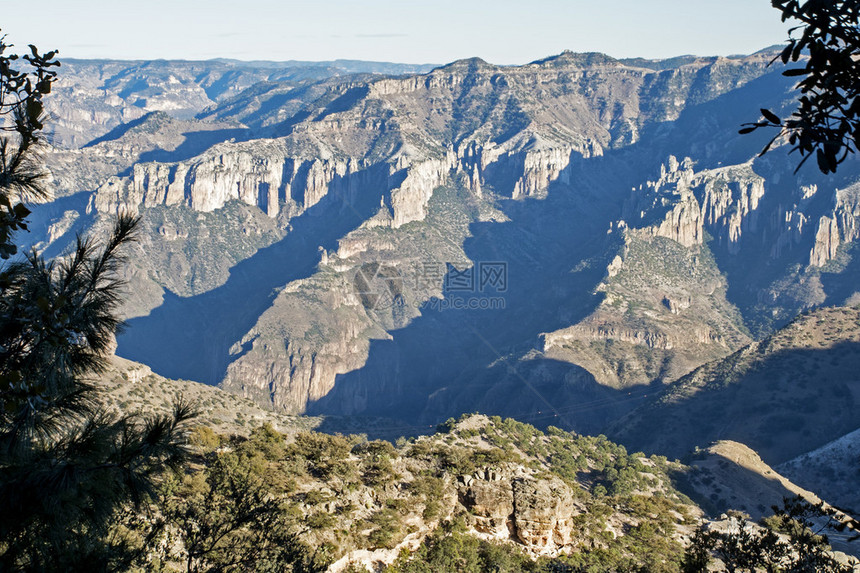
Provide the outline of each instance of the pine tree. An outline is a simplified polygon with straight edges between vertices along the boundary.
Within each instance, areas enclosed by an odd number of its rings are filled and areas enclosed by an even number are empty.
[[[124,284],[117,273],[123,263],[122,248],[134,240],[138,219],[123,214],[104,243],[79,236],[74,251],[56,260],[46,260],[35,251],[0,268],[0,570],[77,570],[87,567],[99,570],[122,569],[134,556],[122,541],[107,536],[111,520],[120,511],[143,506],[166,471],[180,469],[185,461],[184,428],[195,414],[187,403],[178,399],[171,415],[150,417],[110,414],[100,403],[98,389],[90,379],[104,369],[115,334],[123,324],[117,315]],[[8,260],[18,252],[14,242],[17,231],[27,230],[25,201],[46,196],[44,172],[37,154],[44,117],[43,97],[49,93],[56,78],[56,52],[41,53],[31,44],[29,56],[6,55],[9,45],[0,38],[0,258]]]

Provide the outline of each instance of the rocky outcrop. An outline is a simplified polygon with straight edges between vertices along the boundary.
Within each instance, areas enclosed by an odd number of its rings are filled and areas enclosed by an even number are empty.
[[[602,154],[602,151],[599,146],[595,149],[554,148],[525,151],[523,159],[523,174],[514,181],[512,197],[517,198],[528,196],[534,196],[544,192],[550,183],[559,180],[564,183],[570,182],[565,171],[569,164],[572,155],[576,152],[585,157]]]
[[[661,301],[663,304],[671,313],[676,315],[689,308],[692,304],[692,300],[690,296],[683,296],[677,297],[666,295]]]
[[[485,187],[489,187],[498,195],[517,199],[527,197],[543,196],[549,185],[556,181],[567,184],[570,180],[568,168],[573,157],[589,157],[603,155],[602,147],[596,141],[571,142],[566,145],[551,144],[543,141],[537,136],[527,140],[524,149],[512,149],[510,145],[497,145],[491,141],[480,144],[476,141],[457,149],[457,173],[464,175],[469,188],[477,195],[481,195]]]
[[[171,241],[188,238],[189,235],[187,230],[181,229],[174,225],[168,225],[162,225],[158,227],[158,234],[166,240]]]
[[[262,404],[269,403],[278,411],[290,413],[303,413],[308,404],[323,398],[332,388],[338,375],[360,368],[366,360],[370,342],[366,336],[370,323],[360,310],[361,302],[356,295],[349,293],[338,304],[341,308],[324,331],[305,322],[308,308],[296,309],[302,303],[284,294],[261,319],[256,328],[235,345],[234,351],[242,356],[230,364],[221,386],[230,391],[250,398]],[[283,346],[276,343],[277,338],[259,336],[260,330],[276,329],[283,331]],[[351,407],[359,412],[366,407],[360,396],[355,396]],[[278,318],[285,315],[293,317],[295,325],[285,324]],[[308,330],[314,330],[315,336],[310,335]],[[308,324],[306,331],[299,327]]]
[[[221,387],[237,394],[251,398],[260,403],[271,403],[276,411],[294,414],[305,411],[307,403],[320,399],[331,389],[337,376],[360,367],[367,357],[366,340],[355,341],[365,346],[363,353],[355,348],[338,355],[338,344],[309,347],[300,342],[294,343],[288,341],[284,352],[272,353],[265,348],[256,350],[247,360],[239,360],[231,364]],[[366,406],[359,403],[356,407]]]
[[[765,192],[764,179],[753,172],[750,164],[741,166],[707,171],[695,175],[691,181],[691,187],[696,188],[702,204],[703,225],[721,242],[726,244],[729,252],[735,255],[739,250],[739,242],[743,233],[756,233],[759,228],[759,204]]]
[[[622,209],[622,220],[617,224],[622,228],[628,225],[641,230],[646,236],[669,238],[687,247],[701,244],[703,239],[703,224],[704,220],[701,207],[691,189],[694,173],[690,159],[680,163],[674,156],[670,156],[667,163],[661,166],[661,177],[656,181],[649,181],[634,190]]]
[[[479,470],[474,476],[461,476],[458,491],[459,503],[469,511],[469,522],[476,531],[501,540],[511,539],[538,553],[552,553],[570,543],[574,516],[582,512],[582,508],[575,504],[573,493],[569,486],[555,476],[540,480],[526,474],[514,476],[499,470]]]
[[[839,226],[836,220],[826,216],[822,216],[819,221],[815,239],[815,243],[811,251],[809,263],[814,266],[822,266],[828,261],[836,257],[837,250],[841,242],[840,237]]]
[[[751,163],[735,166],[695,172],[693,163],[688,157],[681,162],[671,155],[666,164],[661,165],[661,176],[655,181],[649,181],[634,191],[624,208],[624,220],[635,228],[644,225],[644,231],[652,236],[660,236],[672,239],[688,247],[702,242],[705,229],[718,240],[718,244],[724,244],[732,255],[737,253],[742,234],[746,232],[754,234],[759,230],[760,203],[765,191],[764,178],[753,172]],[[661,218],[655,214],[662,209],[666,212]],[[650,222],[656,216],[658,221]]]
[[[809,264],[813,266],[822,266],[828,261],[835,258],[840,245],[856,240],[860,235],[860,186],[855,185],[847,189],[837,191],[834,210],[828,215],[822,215],[819,220],[815,236],[815,241],[810,253]]]
[[[571,327],[544,335],[544,350],[548,351],[557,346],[562,346],[569,342],[577,340],[613,340],[645,346],[652,349],[657,348],[669,351],[675,347],[675,342],[671,340],[663,333],[619,327],[614,325],[579,324]],[[705,335],[706,339],[711,337]]]
[[[675,241],[686,247],[690,247],[701,244],[703,240],[703,221],[700,206],[691,192],[682,192],[678,200],[660,223],[645,228],[645,232],[650,236],[667,238]]]
[[[510,480],[502,477],[499,473],[493,470],[486,470],[489,475],[473,476],[464,476],[460,478],[462,484],[458,491],[459,502],[466,508],[470,515],[470,522],[477,531],[501,539],[509,539],[514,533],[514,499]]]
[[[392,227],[397,228],[412,221],[420,221],[425,218],[427,205],[435,189],[445,182],[454,163],[453,154],[449,151],[444,159],[431,159],[409,166],[402,167],[406,172],[406,177],[400,185],[391,191]],[[397,170],[398,165],[392,169]]]
[[[689,247],[703,242],[704,231],[714,237],[717,246],[731,255],[739,255],[745,235],[763,243],[771,260],[779,258],[792,249],[803,244],[811,244],[808,259],[809,266],[819,267],[836,257],[840,246],[860,238],[860,185],[836,190],[832,209],[822,214],[812,204],[820,190],[817,184],[802,185],[794,189],[794,204],[777,201],[764,210],[767,189],[764,178],[754,171],[752,162],[696,172],[690,158],[680,162],[670,155],[657,180],[647,182],[632,192],[622,211],[622,220],[616,224],[621,228],[631,227],[648,236],[669,238]]]
[[[660,236],[672,239],[688,247],[702,242],[705,228],[721,243],[726,244],[730,253],[738,253],[740,237],[745,230],[754,233],[758,230],[759,203],[764,194],[764,179],[753,172],[751,164],[694,172],[693,162],[688,158],[681,162],[671,155],[666,164],[661,165],[661,176],[655,181],[648,181],[633,192],[623,211],[623,220],[634,228],[641,228],[652,236]]]
[[[558,478],[542,480],[522,478],[513,481],[513,494],[514,516],[513,525],[516,538],[522,543],[527,546],[544,550],[566,545],[570,540],[573,518],[576,513],[573,504],[572,490]]]

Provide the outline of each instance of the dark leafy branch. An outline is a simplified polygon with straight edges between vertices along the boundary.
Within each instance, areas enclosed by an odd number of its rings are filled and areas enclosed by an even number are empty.
[[[772,0],[772,5],[782,12],[782,21],[795,20],[803,24],[790,30],[788,43],[780,54],[771,63],[802,63],[802,67],[791,67],[782,72],[784,76],[799,79],[796,87],[800,93],[797,109],[789,116],[782,118],[771,110],[761,109],[763,120],[743,125],[740,134],[750,133],[760,128],[775,128],[779,130],[760,153],[765,154],[777,141],[787,139],[792,152],[798,151],[801,157],[797,170],[814,154],[822,174],[834,173],[839,165],[850,155],[857,151],[857,140],[860,135],[860,38],[857,21],[860,14],[860,0]]]
[[[43,96],[50,93],[57,74],[53,68],[61,65],[56,59],[57,50],[41,54],[35,46],[29,45],[30,53],[23,56],[6,53],[12,46],[6,43],[5,36],[0,36],[0,194],[0,258],[7,259],[17,252],[12,237],[15,232],[27,229],[26,217],[31,213],[22,200],[44,197],[45,193],[40,184],[43,180],[45,172],[34,151],[35,146],[39,143],[44,121]]]

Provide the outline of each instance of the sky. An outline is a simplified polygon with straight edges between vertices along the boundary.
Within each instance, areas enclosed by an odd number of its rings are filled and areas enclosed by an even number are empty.
[[[679,55],[726,55],[750,53],[785,40],[788,28],[768,0],[439,0],[300,0],[41,0],[37,3],[14,0],[0,0],[0,27],[19,52],[31,43],[43,50],[56,49],[67,58],[159,59],[209,59],[223,57],[247,60],[324,60],[343,59],[440,64],[475,55],[495,64],[521,64],[569,50],[577,52],[601,51],[617,58],[631,57],[664,58]]]

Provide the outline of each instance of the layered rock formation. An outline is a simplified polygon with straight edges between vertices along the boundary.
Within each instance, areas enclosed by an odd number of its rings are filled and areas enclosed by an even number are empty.
[[[238,201],[258,207],[270,217],[277,217],[283,204],[294,205],[298,213],[314,205],[327,194],[333,181],[347,178],[356,168],[353,160],[340,161],[320,159],[299,160],[284,157],[285,153],[275,147],[266,154],[256,141],[251,149],[238,150],[232,149],[224,153],[216,153],[192,163],[179,163],[172,165],[157,163],[136,164],[130,178],[112,178],[99,188],[93,196],[91,207],[100,213],[116,213],[123,210],[167,206],[184,206],[197,211],[209,212],[222,208],[230,201]]]
[[[695,172],[693,162],[689,157],[680,162],[671,155],[666,163],[662,165],[659,180],[646,182],[633,191],[624,208],[621,224],[641,228],[649,235],[669,238],[689,247],[703,243],[705,230],[731,254],[739,253],[739,242],[743,233],[756,234],[760,223],[759,204],[765,193],[765,180],[753,170],[753,163]]]
[[[839,246],[857,239],[858,189],[855,183],[841,189],[837,187],[832,195],[832,207],[821,214],[819,184],[792,185],[788,204],[783,196],[777,204],[767,204],[766,195],[784,195],[779,176],[769,182],[755,171],[754,161],[739,165],[695,171],[693,161],[688,157],[681,163],[671,155],[666,164],[661,167],[661,177],[655,181],[650,181],[633,192],[625,207],[623,223],[640,226],[659,212],[658,205],[668,211],[663,219],[643,228],[652,236],[663,236],[689,246],[702,243],[704,230],[714,238],[717,247],[732,255],[739,255],[744,234],[760,239],[763,234],[769,236],[771,245],[767,253],[772,260],[778,259],[793,246],[811,245],[807,264],[819,267],[836,258]]]
[[[860,187],[853,185],[846,189],[837,189],[835,204],[832,212],[828,215],[823,215],[819,218],[815,238],[815,242],[810,252],[809,265],[820,267],[837,257],[839,247],[844,244],[854,242],[860,235],[860,230],[858,230],[858,217],[860,217]],[[811,194],[815,193],[814,189]]]

